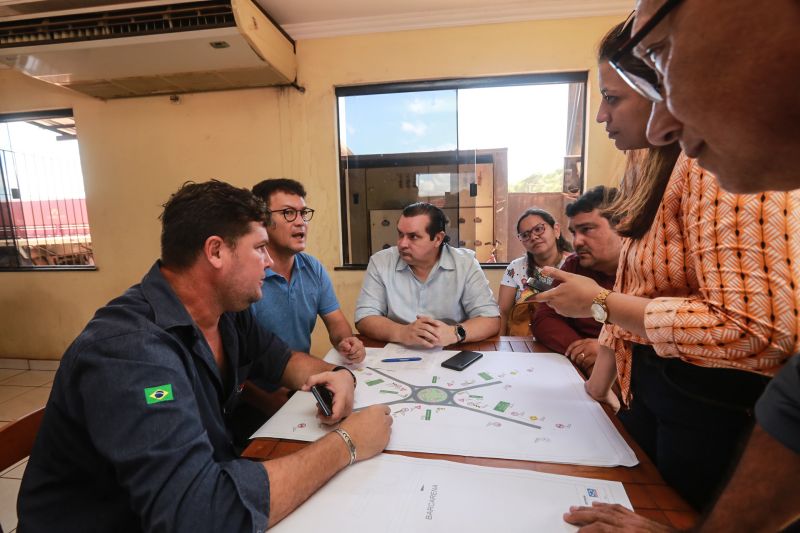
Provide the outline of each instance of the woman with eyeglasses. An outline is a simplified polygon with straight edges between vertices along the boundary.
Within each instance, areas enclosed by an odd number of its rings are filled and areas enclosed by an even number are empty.
[[[531,208],[522,213],[517,222],[517,235],[526,250],[526,254],[510,262],[502,279],[499,290],[499,304],[501,315],[500,335],[530,335],[530,307],[535,303],[527,301],[534,293],[528,285],[529,278],[538,276],[541,268],[547,266],[561,267],[572,248],[569,242],[563,236],[559,225],[550,213],[543,209]]]
[[[601,348],[586,389],[595,399],[620,406],[610,387],[618,378],[625,409],[618,414],[623,424],[656,465],[664,479],[698,510],[708,504],[729,470],[740,443],[752,426],[752,407],[771,377],[798,347],[798,310],[800,306],[800,243],[789,234],[800,205],[798,193],[729,194],[720,190],[715,178],[682,153],[676,143],[662,147],[651,146],[647,138],[658,138],[660,130],[653,127],[664,103],[654,104],[627,85],[608,61],[630,38],[630,24],[619,24],[604,38],[599,51],[599,82],[603,99],[597,116],[618,148],[628,151],[628,163],[618,199],[610,210],[623,241],[614,291],[605,290],[592,279],[557,271],[545,272],[561,282],[559,286],[536,297],[566,316],[591,316],[605,324],[599,339]],[[615,56],[615,66],[658,86],[657,75],[633,55]]]

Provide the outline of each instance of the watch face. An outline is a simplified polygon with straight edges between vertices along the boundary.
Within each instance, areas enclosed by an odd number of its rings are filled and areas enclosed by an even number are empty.
[[[590,309],[593,317],[596,321],[600,322],[605,323],[607,317],[607,313],[603,306],[597,303],[593,303]]]
[[[466,336],[466,332],[462,325],[457,325],[457,334],[459,338],[459,340],[464,340]]]

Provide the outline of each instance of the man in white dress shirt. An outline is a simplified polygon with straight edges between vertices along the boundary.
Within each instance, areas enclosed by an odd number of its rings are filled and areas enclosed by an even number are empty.
[[[499,309],[488,282],[473,251],[449,246],[445,231],[448,219],[442,210],[430,204],[421,202],[406,206],[397,225],[398,235],[397,246],[377,252],[371,257],[356,307],[355,316],[356,328],[363,334],[374,339],[427,348],[485,339],[498,333],[500,318]]]

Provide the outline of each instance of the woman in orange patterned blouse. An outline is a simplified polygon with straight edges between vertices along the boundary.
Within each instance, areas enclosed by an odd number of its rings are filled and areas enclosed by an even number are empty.
[[[797,193],[730,194],[720,190],[714,177],[698,166],[696,162],[681,155],[666,178],[657,177],[652,165],[633,164],[623,183],[622,200],[613,211],[621,217],[619,231],[629,237],[624,239],[614,291],[609,293],[590,279],[555,271],[544,271],[563,283],[538,297],[566,316],[592,316],[606,324],[600,337],[602,348],[586,390],[596,399],[614,404],[616,399],[609,389],[617,377],[627,408],[618,414],[628,430],[652,459],[667,482],[698,510],[708,503],[733,462],[740,442],[752,425],[752,407],[769,379],[798,348],[798,311],[800,300],[800,197]],[[601,46],[600,76],[605,106],[614,106],[607,96],[615,92],[643,100],[607,65],[608,51],[614,51],[630,35],[630,28],[620,25],[608,35]],[[656,76],[642,64],[638,70],[642,76]],[[649,149],[644,163],[653,162],[653,148]],[[607,120],[607,131],[614,133],[613,120]],[[645,138],[639,148],[649,147]]]

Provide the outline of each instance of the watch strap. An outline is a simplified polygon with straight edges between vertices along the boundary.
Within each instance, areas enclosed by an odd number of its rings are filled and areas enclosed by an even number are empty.
[[[351,370],[344,366],[336,366],[330,371],[334,371],[332,372],[343,370],[348,372],[351,376],[353,380],[354,388],[355,388],[357,384],[357,380],[355,375],[354,374]]]
[[[462,325],[460,324],[456,324],[455,327],[455,334],[457,339],[457,343],[460,343],[465,341],[466,337],[466,332]]]
[[[603,289],[598,295],[594,297],[593,302],[598,304],[602,306],[603,308],[607,310],[606,300],[608,296],[612,291],[608,289]]]
[[[599,305],[605,313],[605,319],[602,323],[608,323],[609,311],[608,306],[606,302],[607,298],[613,291],[608,289],[604,289],[593,298],[593,304]]]

